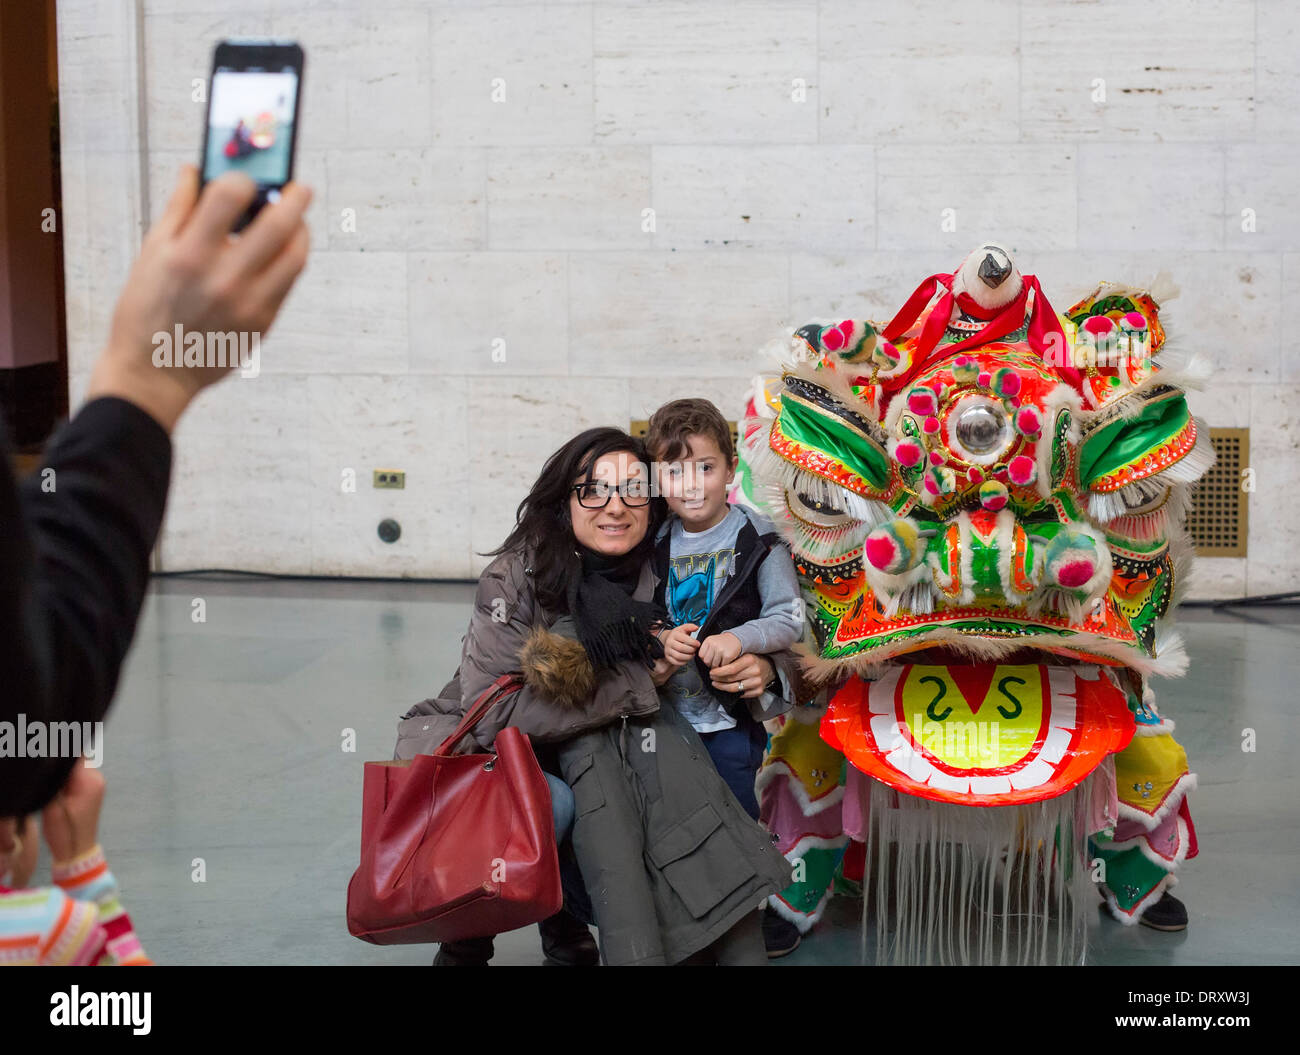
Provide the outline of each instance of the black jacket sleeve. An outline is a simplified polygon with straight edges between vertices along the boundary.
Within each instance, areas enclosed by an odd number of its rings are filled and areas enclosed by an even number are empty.
[[[15,757],[20,714],[28,727],[34,722],[93,722],[102,720],[112,700],[123,660],[132,639],[148,581],[149,556],[161,523],[171,470],[171,442],[165,430],[146,413],[124,399],[108,397],[91,400],[50,441],[41,467],[18,485],[14,482],[6,445],[0,457],[0,683],[0,729],[0,767],[0,816],[30,813],[50,801],[66,779],[75,759]]]

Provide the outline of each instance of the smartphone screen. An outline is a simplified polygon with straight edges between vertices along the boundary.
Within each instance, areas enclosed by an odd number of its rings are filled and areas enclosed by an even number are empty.
[[[303,61],[302,47],[290,42],[250,41],[223,41],[216,46],[210,83],[201,170],[203,184],[231,170],[242,171],[258,184],[258,193],[249,211],[236,222],[235,231],[243,228],[267,202],[277,200],[280,188],[292,178]]]

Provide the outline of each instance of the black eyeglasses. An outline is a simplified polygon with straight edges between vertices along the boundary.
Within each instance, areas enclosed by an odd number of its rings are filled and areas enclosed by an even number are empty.
[[[575,485],[570,490],[577,493],[579,503],[583,508],[594,509],[605,508],[614,493],[618,493],[624,505],[633,508],[645,507],[650,501],[651,496],[648,482],[641,480],[629,480],[615,486],[603,481],[598,480]]]

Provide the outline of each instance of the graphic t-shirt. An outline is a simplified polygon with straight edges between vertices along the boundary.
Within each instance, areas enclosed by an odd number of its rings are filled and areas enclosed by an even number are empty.
[[[716,599],[735,570],[735,543],[746,522],[746,514],[734,505],[717,525],[703,532],[688,532],[675,516],[670,523],[670,555],[665,597],[666,612],[674,625],[692,623],[703,627]],[[802,612],[795,575],[789,555],[779,548],[769,553],[758,571],[757,584],[763,607],[760,617],[736,627],[718,626],[710,628],[710,634],[732,632],[741,642],[743,651],[761,654],[791,646],[802,633]],[[682,665],[667,683],[678,710],[700,734],[734,728],[737,720],[725,710],[712,693],[712,685],[693,662]],[[769,523],[755,515],[755,523],[761,535],[772,529]]]

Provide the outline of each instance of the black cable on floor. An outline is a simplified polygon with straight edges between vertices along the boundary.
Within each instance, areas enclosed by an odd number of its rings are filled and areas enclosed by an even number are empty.
[[[1236,598],[1213,600],[1196,599],[1182,602],[1182,606],[1193,607],[1227,608],[1232,607],[1282,606],[1289,606],[1300,602],[1300,591],[1291,591],[1270,595],[1258,595]]]

